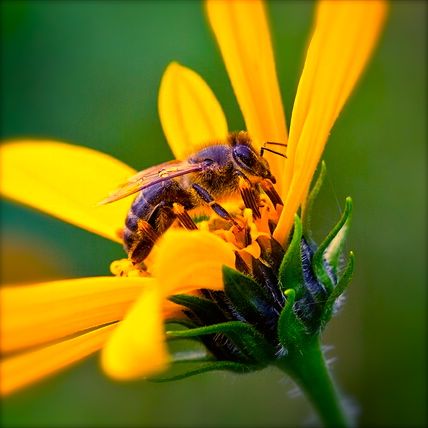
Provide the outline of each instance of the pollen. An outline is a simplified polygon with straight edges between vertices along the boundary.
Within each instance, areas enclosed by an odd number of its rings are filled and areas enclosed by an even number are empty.
[[[125,258],[113,261],[110,265],[110,271],[114,276],[127,277],[142,277],[149,276],[148,272],[137,265],[136,265],[129,259]]]

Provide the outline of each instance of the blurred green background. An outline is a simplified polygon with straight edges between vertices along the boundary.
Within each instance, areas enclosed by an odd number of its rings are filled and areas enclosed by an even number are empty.
[[[426,2],[391,2],[388,23],[373,60],[333,130],[325,154],[329,177],[317,205],[316,228],[320,237],[335,221],[348,194],[355,202],[354,220],[349,242],[357,257],[356,273],[343,310],[329,325],[323,342],[334,347],[327,354],[335,359],[332,370],[355,411],[359,411],[360,426],[424,426],[426,422],[426,269],[426,53]],[[140,169],[172,158],[162,133],[157,112],[157,93],[161,76],[169,61],[176,60],[198,71],[215,91],[227,115],[230,129],[242,129],[243,122],[216,45],[205,20],[202,5],[195,1],[130,2],[96,1],[2,1],[1,127],[3,138],[26,136],[64,140],[104,151]],[[4,400],[1,415],[2,426],[113,426],[182,427],[295,426],[310,422],[312,411],[304,398],[296,394],[291,381],[272,368],[244,377],[218,372],[168,384],[132,383],[119,385],[102,376],[96,356],[53,378]],[[3,203],[1,213],[2,237],[1,270],[4,283],[107,274],[110,261],[123,257],[122,249],[113,243],[53,219],[9,203]],[[279,76],[288,122],[313,14],[312,2],[269,2],[268,7]]]

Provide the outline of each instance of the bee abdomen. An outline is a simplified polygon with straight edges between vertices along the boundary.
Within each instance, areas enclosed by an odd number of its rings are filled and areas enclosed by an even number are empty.
[[[175,202],[182,204],[186,209],[190,209],[194,207],[191,194],[186,191],[176,181],[169,181],[160,186],[154,186],[143,191],[136,197],[128,213],[125,223],[123,240],[125,249],[128,253],[128,257],[135,263],[139,263],[145,259],[159,236],[163,234],[172,224],[177,217],[172,208]]]
[[[123,238],[125,250],[129,253],[130,249],[135,246],[135,242],[138,240],[141,240],[141,234],[139,231],[139,224],[140,220],[148,220],[153,209],[150,203],[145,200],[140,194],[132,204],[125,221],[124,234]]]
[[[125,228],[132,232],[136,231],[137,229],[139,217],[136,215],[130,210],[128,213],[125,223]]]
[[[125,250],[128,252],[129,250],[132,246],[134,242],[137,237],[136,234],[136,230],[131,230],[126,226],[125,225],[123,237],[123,242]]]
[[[159,236],[167,230],[173,222],[176,217],[171,208],[168,204],[162,201],[155,205],[153,205],[144,198],[140,198],[135,201],[130,210],[126,219],[123,238],[124,243],[124,247],[128,254],[128,257],[135,263],[140,263],[147,257]]]

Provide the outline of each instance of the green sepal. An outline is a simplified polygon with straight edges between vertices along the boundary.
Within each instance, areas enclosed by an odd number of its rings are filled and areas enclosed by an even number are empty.
[[[228,361],[216,361],[214,362],[206,363],[197,368],[188,370],[178,374],[169,376],[159,376],[148,378],[149,381],[158,383],[171,381],[183,379],[192,376],[200,374],[211,371],[220,370],[226,370],[241,374],[246,373],[260,369],[259,367],[245,364]],[[177,364],[174,364],[175,367]]]
[[[222,318],[222,313],[219,307],[213,302],[207,299],[199,297],[192,295],[181,294],[177,294],[169,297],[168,299],[174,303],[178,304],[185,307],[189,309],[196,315],[202,319],[207,323],[215,323],[219,322]]]
[[[353,272],[354,268],[354,262],[355,258],[353,252],[350,252],[348,262],[346,267],[345,267],[341,276],[332,292],[328,298],[323,309],[323,312],[320,319],[322,328],[326,325],[329,320],[331,319],[336,301],[343,293],[349,284],[352,277]]]
[[[329,294],[334,290],[334,281],[331,275],[332,272],[336,276],[340,252],[343,246],[349,224],[350,218],[352,211],[352,200],[349,196],[346,200],[344,211],[339,221],[330,232],[324,241],[320,245],[316,251],[312,259],[312,264],[313,270],[319,282],[323,284]],[[327,269],[327,263],[331,270],[331,274]],[[327,255],[329,256],[327,260]]]
[[[295,216],[293,236],[279,268],[279,274],[278,279],[282,290],[291,289],[295,290],[297,298],[301,297],[303,290],[303,280],[304,282],[302,267],[301,241],[302,237],[302,224],[298,215]]]
[[[352,216],[352,199],[348,197],[345,203],[345,211],[342,217],[344,221],[342,227],[338,231],[324,252],[324,256],[333,271],[334,275],[338,274],[339,263],[349,229]]]
[[[214,360],[213,356],[199,337],[193,337],[186,339],[176,340],[179,338],[171,337],[167,337],[168,352],[171,360],[171,362],[179,362],[183,361],[187,362],[196,361],[205,361]],[[165,331],[182,331],[194,327],[194,323],[190,322],[190,324],[180,319],[172,321],[168,320],[165,326]]]
[[[272,347],[256,329],[249,324],[239,321],[228,322],[189,329],[172,331],[166,331],[167,338],[189,338],[221,333],[228,337],[239,349],[243,354],[248,356],[256,363],[262,365],[266,365],[273,359],[274,351]]]
[[[312,209],[315,201],[317,197],[324,182],[327,170],[326,169],[326,165],[323,160],[321,163],[320,171],[314,185],[311,190],[302,208],[302,220],[303,234],[307,241],[312,244],[313,243],[312,239],[311,220]]]
[[[186,362],[195,362],[214,361],[215,358],[200,341],[192,340],[197,338],[189,338],[189,339],[178,341],[168,342],[168,351],[171,363]]]
[[[196,326],[196,324],[190,320],[186,318],[169,318],[165,320],[165,324],[168,326],[169,325],[178,325],[182,327],[188,328],[192,328]]]
[[[277,328],[279,341],[287,351],[298,348],[305,341],[309,334],[305,326],[295,313],[294,309],[294,305],[296,297],[295,289],[289,289],[284,292],[286,298],[286,302],[278,320]]]
[[[274,304],[273,300],[259,284],[251,278],[227,266],[223,266],[223,280],[225,293],[232,303],[235,309],[243,318],[249,322],[263,322],[266,312],[266,308],[271,308]]]

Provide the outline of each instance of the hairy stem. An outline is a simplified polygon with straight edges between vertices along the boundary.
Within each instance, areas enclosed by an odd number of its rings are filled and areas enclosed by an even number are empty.
[[[284,357],[278,361],[277,366],[291,376],[295,382],[299,385],[316,409],[325,427],[349,427],[351,424],[345,412],[336,387],[327,367],[324,357],[321,350],[318,338],[314,338],[309,341],[305,342],[302,348],[292,350]]]

